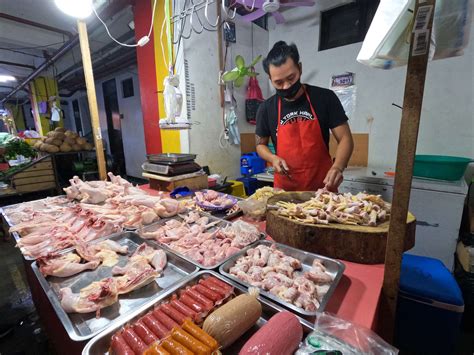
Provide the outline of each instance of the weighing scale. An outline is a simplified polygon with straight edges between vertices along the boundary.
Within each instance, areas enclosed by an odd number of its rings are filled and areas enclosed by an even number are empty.
[[[172,176],[188,174],[201,170],[201,166],[194,162],[196,155],[194,154],[181,154],[168,153],[164,154],[157,154],[147,155],[148,161],[142,164],[142,168],[144,171],[165,176]]]

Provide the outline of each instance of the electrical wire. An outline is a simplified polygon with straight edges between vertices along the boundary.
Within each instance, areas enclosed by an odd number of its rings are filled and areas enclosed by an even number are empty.
[[[94,6],[92,6],[93,11],[96,16],[99,20],[104,26],[108,35],[113,41],[122,46],[127,47],[136,47],[140,46],[138,43],[134,44],[129,44],[123,43],[114,38],[110,32],[110,31],[105,22],[101,19],[96,10]],[[155,14],[156,7],[158,0],[154,0],[154,5],[153,5],[151,21],[150,28],[147,36],[142,37],[142,38],[147,37],[149,41],[152,32]]]

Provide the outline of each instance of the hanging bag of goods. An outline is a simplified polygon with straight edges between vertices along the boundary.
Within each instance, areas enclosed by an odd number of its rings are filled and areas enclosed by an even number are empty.
[[[252,124],[256,124],[256,116],[259,105],[264,101],[261,89],[258,82],[257,78],[253,75],[249,80],[249,84],[247,89],[246,102],[246,121]],[[253,69],[251,73],[254,73]]]

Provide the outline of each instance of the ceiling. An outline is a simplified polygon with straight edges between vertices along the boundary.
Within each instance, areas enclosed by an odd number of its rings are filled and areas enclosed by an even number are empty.
[[[77,34],[76,20],[62,13],[55,5],[53,0],[0,0],[0,75],[12,75],[17,78],[17,82],[0,83],[0,100],[7,95],[10,91],[61,47]],[[96,79],[122,67],[133,64],[136,60],[135,49],[122,47],[113,42],[107,34],[103,25],[92,14],[88,21],[89,38],[94,71]],[[67,94],[84,87],[84,83],[79,44],[75,46],[40,75],[54,75],[58,80],[61,93]],[[134,40],[134,32],[127,26],[133,19],[133,12],[130,0],[101,0],[95,1],[96,7],[106,22],[113,36],[120,39],[124,42],[130,42]],[[13,99],[27,97],[27,92],[20,91],[14,95]]]

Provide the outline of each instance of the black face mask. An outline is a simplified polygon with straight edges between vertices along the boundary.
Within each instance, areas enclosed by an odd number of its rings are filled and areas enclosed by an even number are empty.
[[[291,99],[296,96],[302,85],[300,79],[298,79],[292,86],[286,89],[276,89],[276,92],[279,97],[286,99]]]

